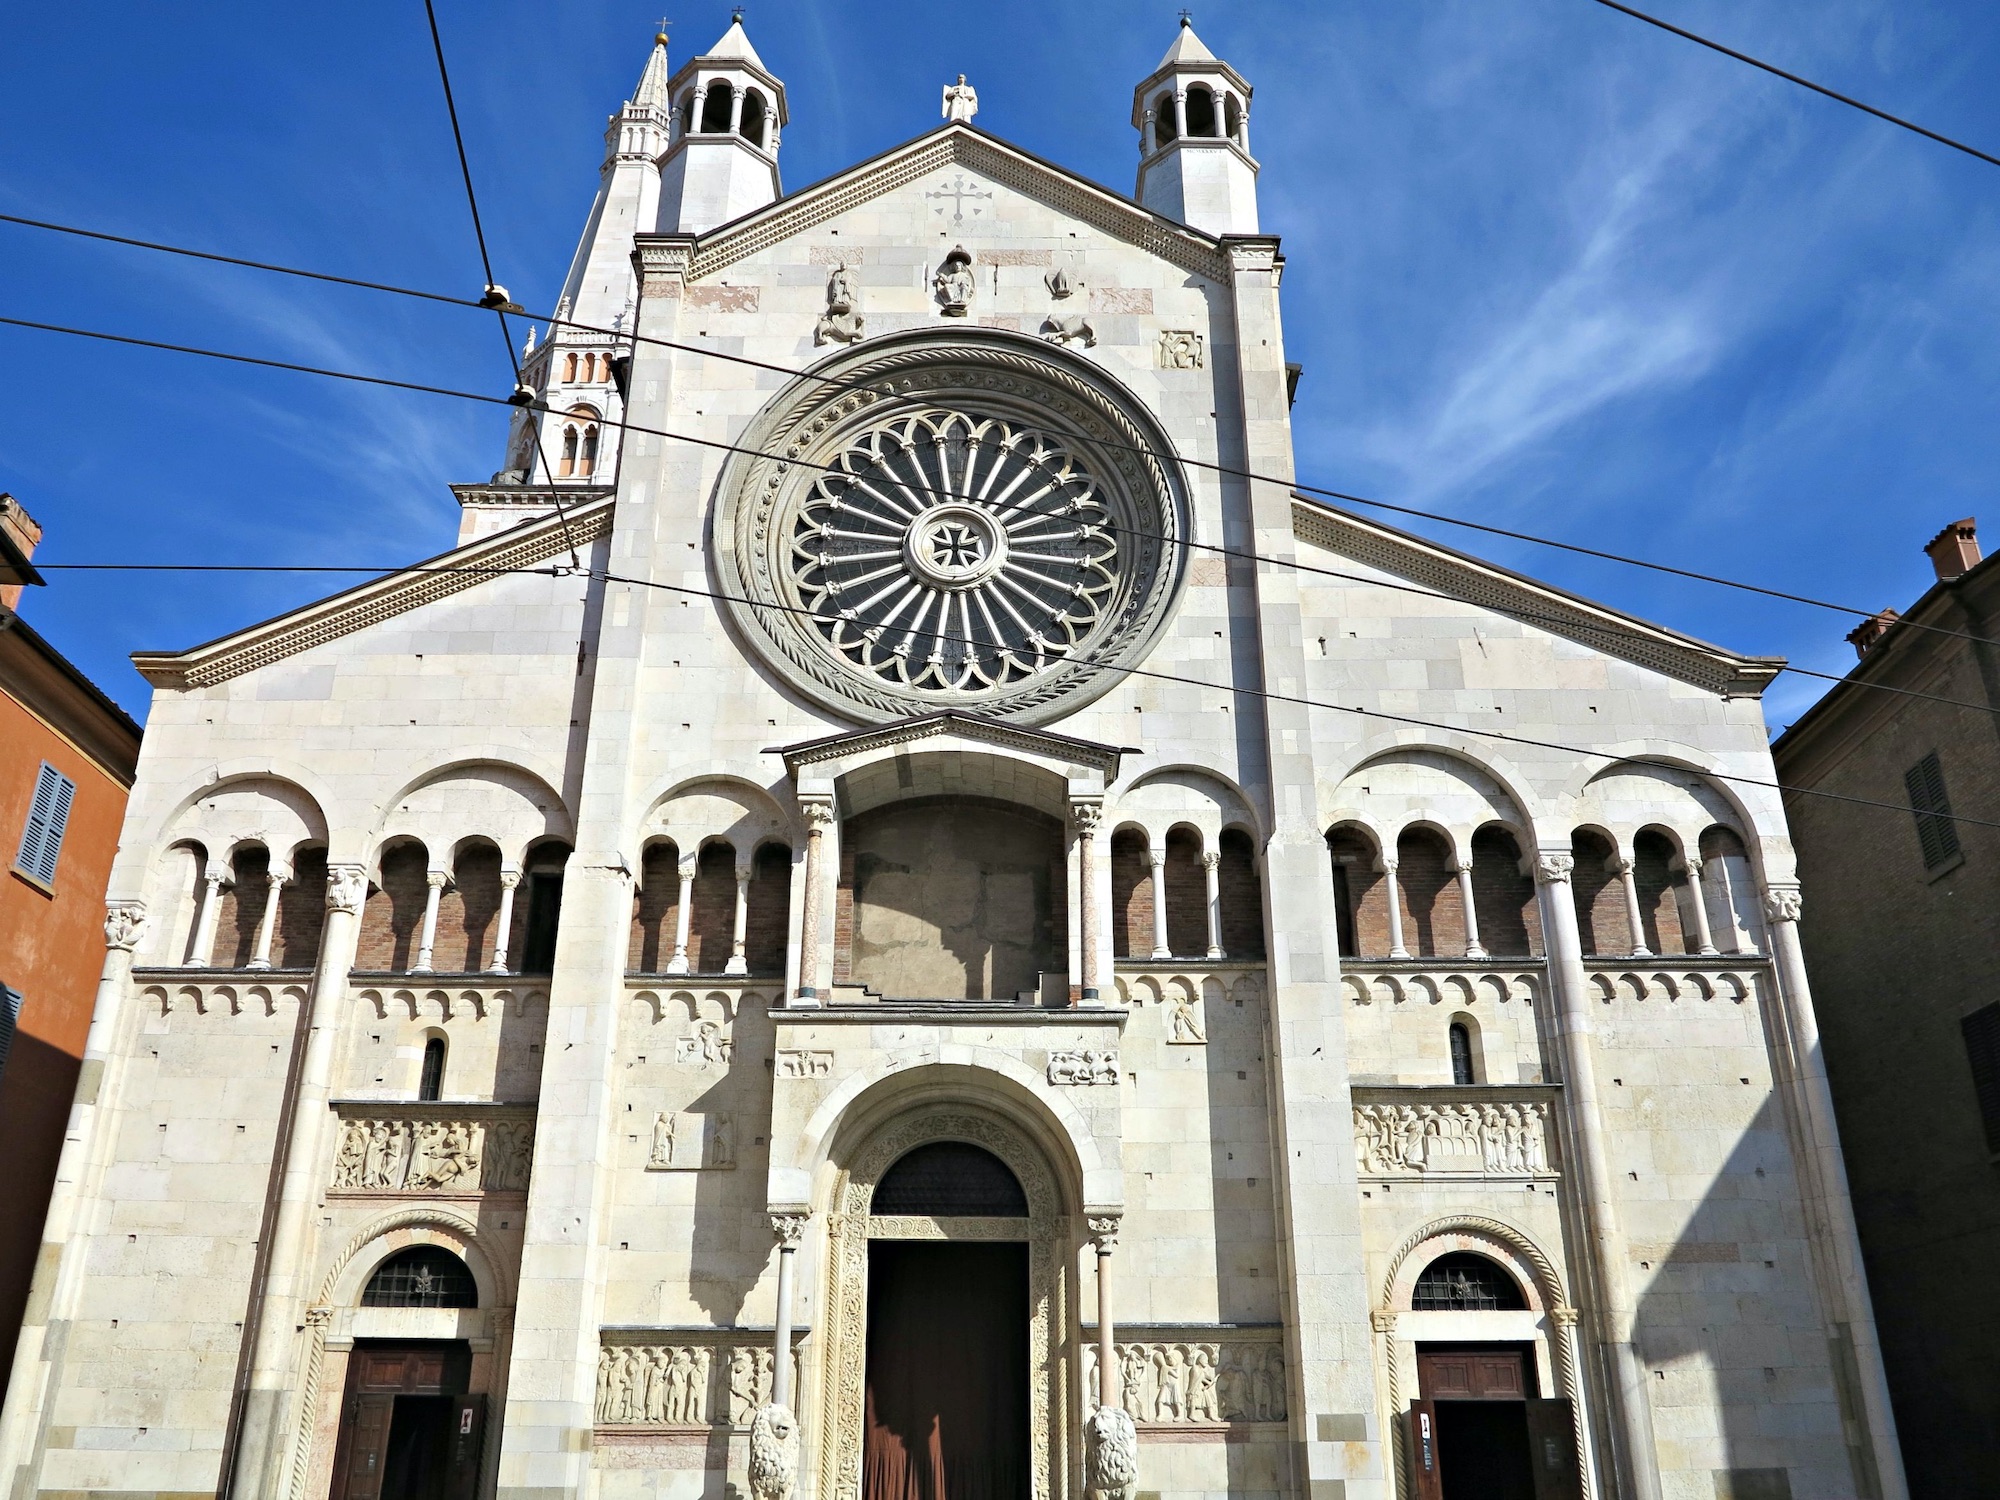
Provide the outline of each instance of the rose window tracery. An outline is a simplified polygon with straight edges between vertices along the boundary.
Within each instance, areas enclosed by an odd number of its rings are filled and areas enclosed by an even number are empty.
[[[992,419],[924,409],[862,433],[811,487],[791,526],[792,574],[826,644],[859,669],[896,686],[920,690],[979,691],[1020,682],[1071,656],[1090,639],[1117,587],[1120,549],[1090,471],[1054,437]]]
[[[745,639],[790,686],[837,713],[880,720],[951,709],[1034,723],[1057,717],[1120,681],[1164,626],[1184,572],[1189,503],[1170,441],[1141,404],[1099,368],[1019,334],[959,326],[948,340],[927,329],[866,340],[775,395],[748,427],[722,476],[711,531],[725,611]]]

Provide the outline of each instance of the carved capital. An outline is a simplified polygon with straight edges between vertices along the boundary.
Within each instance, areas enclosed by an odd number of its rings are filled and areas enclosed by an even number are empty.
[[[1202,862],[1205,869],[1209,871],[1219,871],[1220,859],[1220,851],[1205,851],[1202,856]]]
[[[295,877],[295,873],[292,867],[281,863],[274,862],[268,867],[267,876],[270,885],[281,886],[291,883]]]
[[[801,800],[801,813],[810,834],[820,833],[834,823],[834,809],[830,799]]]
[[[1799,922],[1802,912],[1802,894],[1798,887],[1771,887],[1765,893],[1765,919],[1771,923]]]
[[[1121,1216],[1091,1216],[1086,1221],[1086,1227],[1099,1254],[1107,1254],[1116,1249],[1122,1220]]]
[[[1101,823],[1103,809],[1101,801],[1072,801],[1069,808],[1072,824],[1080,835],[1093,835]]]
[[[307,1327],[322,1329],[332,1321],[334,1310],[329,1306],[314,1306],[306,1309],[303,1317]]]
[[[104,925],[107,948],[117,951],[132,951],[144,936],[147,923],[147,913],[144,902],[108,903]]]
[[[442,891],[452,883],[450,872],[442,869],[429,869],[426,873],[426,883],[428,887]]]
[[[1371,1310],[1370,1317],[1371,1326],[1376,1333],[1384,1335],[1393,1335],[1398,1318],[1398,1312],[1390,1309]]]
[[[1698,883],[1705,863],[1698,855],[1690,854],[1683,859],[1683,866],[1690,880]]]
[[[517,867],[503,866],[500,875],[500,882],[503,889],[516,889],[519,885],[524,873]]]
[[[780,1247],[786,1250],[796,1250],[802,1242],[810,1221],[810,1214],[771,1214],[769,1218],[771,1229]]]
[[[204,880],[213,887],[231,887],[235,883],[232,869],[228,865],[215,861],[210,861],[206,866],[204,872]]]
[[[1399,858],[1393,854],[1383,854],[1377,858],[1377,868],[1383,873],[1392,875],[1399,869]]]
[[[1535,856],[1534,873],[1537,884],[1569,884],[1574,868],[1574,857],[1568,853],[1541,852]]]
[[[1605,870],[1623,877],[1632,873],[1635,867],[1633,860],[1622,855],[1616,855],[1605,861]]]
[[[690,882],[695,879],[698,871],[698,856],[690,855],[681,858],[677,866],[677,874],[681,880]]]
[[[1471,854],[1456,854],[1453,860],[1454,869],[1461,873],[1470,873],[1474,868],[1474,862]]]
[[[329,864],[326,892],[326,908],[331,911],[355,914],[361,910],[365,897],[368,882],[366,868],[359,864]]]
[[[1549,1309],[1549,1317],[1556,1326],[1565,1330],[1573,1328],[1579,1320],[1579,1314],[1576,1308],[1564,1305],[1559,1305]]]

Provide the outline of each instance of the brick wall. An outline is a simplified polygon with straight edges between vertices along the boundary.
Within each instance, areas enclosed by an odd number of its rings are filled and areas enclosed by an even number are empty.
[[[1457,875],[1444,837],[1428,829],[1408,829],[1398,838],[1398,876],[1402,898],[1405,947],[1416,956],[1463,956],[1466,945],[1464,917]]]
[[[309,968],[316,962],[326,914],[327,858],[325,849],[301,849],[293,853],[293,879],[281,892],[277,928],[272,955],[274,965],[283,968]]]
[[[752,975],[781,975],[784,971],[787,946],[792,853],[788,846],[767,844],[758,850],[746,901],[746,962]]]
[[[439,972],[478,972],[490,965],[501,893],[501,853],[495,845],[476,844],[462,849],[454,863],[452,884],[441,893],[432,967]],[[510,963],[519,956],[510,951]]]
[[[1145,835],[1127,828],[1114,833],[1111,840],[1110,861],[1113,948],[1115,957],[1147,956],[1152,953],[1153,897],[1148,849]]]
[[[211,962],[217,968],[244,968],[254,955],[256,935],[267,897],[269,862],[269,852],[259,846],[236,849],[230,860],[234,884],[221,892],[220,908]]]
[[[1533,875],[1521,871],[1519,849],[1513,837],[1501,829],[1482,829],[1472,838],[1474,902],[1482,944],[1494,956],[1536,956],[1544,952]]]
[[[1261,958],[1265,956],[1265,932],[1261,885],[1253,841],[1239,830],[1227,830],[1220,837],[1219,893],[1221,909],[1221,938],[1225,955],[1234,958]]]
[[[355,962],[356,969],[372,972],[403,972],[414,961],[425,906],[427,855],[421,844],[405,843],[390,849],[383,856],[377,885],[369,892],[363,910]]]
[[[1169,950],[1177,957],[1201,957],[1207,953],[1207,887],[1199,836],[1189,830],[1173,829],[1167,834],[1164,878]]]
[[[1677,888],[1685,883],[1685,874],[1672,869],[1673,846],[1662,834],[1641,832],[1635,840],[1634,875],[1646,945],[1655,954],[1676,954],[1693,951],[1683,936]]]
[[[677,931],[679,898],[678,847],[670,842],[649,845],[643,854],[640,880],[634,895],[634,907],[627,962],[628,971],[642,973],[661,973],[671,958]]]
[[[691,896],[689,954],[691,972],[699,974],[722,974],[732,954],[735,900],[735,854],[728,846],[716,843],[701,850]]]
[[[1606,867],[1613,854],[1610,843],[1598,834],[1579,829],[1572,837],[1573,856],[1572,893],[1576,908],[1582,951],[1586,954],[1627,954],[1633,946],[1619,876]]]
[[[851,983],[854,928],[855,924],[854,891],[856,865],[855,852],[851,842],[843,841],[834,907],[834,960],[832,968],[832,982],[842,984]]]

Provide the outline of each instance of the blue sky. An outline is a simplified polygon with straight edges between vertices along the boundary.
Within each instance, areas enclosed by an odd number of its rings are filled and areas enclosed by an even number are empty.
[[[2000,171],[1581,0],[1254,0],[1197,8],[1197,29],[1252,81],[1264,227],[1285,237],[1287,344],[1306,369],[1295,417],[1301,476],[1310,481],[1862,605],[1908,604],[1931,577],[1919,546],[1947,520],[1980,514],[1999,547]],[[12,12],[0,61],[0,210],[472,296],[481,280],[420,4],[183,4],[34,6]],[[0,479],[48,528],[42,560],[398,563],[445,549],[456,532],[449,482],[484,479],[500,463],[503,411],[0,327],[16,408],[0,428]],[[1133,0],[989,7],[757,0],[746,25],[791,98],[782,169],[797,187],[933,126],[941,82],[962,70],[981,91],[980,125],[1124,192],[1132,188],[1131,90],[1171,42],[1178,6]],[[636,81],[658,11],[621,0],[439,0],[497,273],[529,307],[551,303],[595,187],[604,118]],[[0,227],[0,312],[504,394],[508,383],[491,321],[475,314]],[[2000,145],[2000,9],[1974,0],[1654,0],[1662,15],[1991,150]],[[310,576],[54,574],[26,615],[136,715],[148,696],[126,653],[190,645],[333,590]],[[1446,540],[1725,644],[1839,672],[1852,662],[1841,617],[1434,527]],[[721,34],[729,8],[703,0],[673,9],[677,61]],[[1784,677],[1767,699],[1773,724],[1789,723],[1825,684]]]

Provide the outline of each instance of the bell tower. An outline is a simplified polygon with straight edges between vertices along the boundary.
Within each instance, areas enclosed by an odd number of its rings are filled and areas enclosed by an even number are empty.
[[[768,72],[747,36],[739,12],[720,40],[705,54],[686,62],[671,80],[672,126],[670,143],[660,163],[661,185],[658,231],[664,233],[701,233],[775,200],[782,193],[777,159],[781,127],[789,122],[784,85]]]
[[[1256,181],[1259,169],[1248,148],[1248,119],[1251,88],[1235,69],[1215,57],[1196,34],[1184,12],[1177,38],[1157,69],[1135,90],[1132,123],[1140,133],[1141,158],[1135,195],[1141,204],[1167,217],[1212,234],[1257,234]]]

